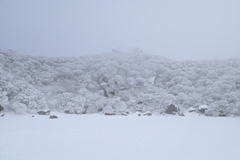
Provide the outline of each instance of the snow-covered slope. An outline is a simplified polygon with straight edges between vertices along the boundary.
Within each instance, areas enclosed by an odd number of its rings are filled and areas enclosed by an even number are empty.
[[[187,116],[183,117],[177,116],[153,116],[149,117],[127,116],[129,117],[117,116],[85,115],[70,115],[58,113],[59,119],[55,120],[50,119],[46,116],[35,115],[35,117],[31,117],[31,115],[27,114],[17,116],[8,113],[5,117],[0,117],[0,159],[3,160],[66,160],[145,160],[147,159],[154,160],[240,160],[240,155],[239,151],[240,145],[240,126],[239,128],[240,119],[236,118],[193,116]]]
[[[206,115],[240,115],[240,58],[235,58],[224,61],[214,60],[216,61],[175,61],[165,58],[157,56],[144,54],[137,49],[129,53],[124,53],[116,50],[111,53],[107,53],[93,56],[77,57],[37,57],[19,54],[12,51],[0,51],[0,103],[5,109],[5,111],[13,111],[17,113],[35,113],[38,109],[48,108],[55,111],[83,114],[81,113],[101,113],[112,112],[119,114],[126,111],[133,112],[139,110],[143,112],[149,111],[155,114],[164,113],[170,105],[176,106],[178,112],[184,112],[191,107],[197,109],[201,105],[207,105]]]

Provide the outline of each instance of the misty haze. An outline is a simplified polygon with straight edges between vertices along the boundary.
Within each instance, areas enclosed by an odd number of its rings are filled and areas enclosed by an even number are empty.
[[[10,1],[0,0],[0,158],[4,160],[51,160],[55,159],[84,160],[131,160],[135,159],[174,160],[240,160],[240,132],[240,46],[240,1],[190,1],[186,0],[180,1],[108,1],[56,0],[48,1],[14,0]]]

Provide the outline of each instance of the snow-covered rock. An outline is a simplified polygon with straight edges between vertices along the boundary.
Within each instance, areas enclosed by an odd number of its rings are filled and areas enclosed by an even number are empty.
[[[200,111],[198,112],[205,113],[206,110],[208,110],[208,106],[206,105],[200,105],[198,109]]]
[[[151,116],[153,114],[149,111],[146,112],[142,114],[145,116]]]
[[[197,112],[197,109],[193,107],[190,107],[188,110],[189,113],[196,112]]]
[[[131,113],[128,111],[124,112],[121,112],[121,115],[126,116],[127,116]]]
[[[227,112],[226,114],[223,110],[219,110],[219,116],[222,117],[226,117],[227,116]]]
[[[184,113],[179,113],[179,116],[185,116]]]
[[[43,109],[45,110],[41,110],[37,112],[39,115],[50,115],[50,111],[51,113],[50,109]]]
[[[65,110],[64,113],[69,114],[73,114],[75,113],[69,110]]]

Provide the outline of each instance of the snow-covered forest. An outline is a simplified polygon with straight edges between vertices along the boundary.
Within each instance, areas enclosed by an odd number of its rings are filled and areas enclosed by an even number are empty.
[[[0,103],[4,108],[5,111],[12,111],[19,114],[26,113],[35,113],[41,109],[50,109],[54,111],[79,114],[100,113],[98,114],[110,113],[121,114],[125,112],[150,112],[153,114],[165,114],[169,106],[175,106],[178,114],[190,110],[199,110],[199,106],[203,105],[207,106],[206,111],[201,113],[210,116],[217,116],[240,115],[240,58],[234,58],[226,60],[177,61],[158,56],[146,54],[137,48],[130,52],[122,52],[119,50],[114,50],[110,53],[106,53],[92,56],[72,57],[46,57],[23,55],[10,50],[0,50]]]

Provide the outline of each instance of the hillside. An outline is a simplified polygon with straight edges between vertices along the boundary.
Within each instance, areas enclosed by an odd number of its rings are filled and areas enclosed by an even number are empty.
[[[154,114],[165,114],[169,106],[173,105],[177,108],[176,112],[181,113],[187,110],[198,110],[200,105],[207,105],[207,110],[203,111],[204,115],[217,116],[240,115],[240,58],[234,58],[224,61],[216,60],[212,61],[208,60],[200,61],[175,61],[162,57],[143,53],[137,49],[129,53],[127,53],[115,50],[111,53],[106,53],[92,56],[72,57],[39,57],[19,54],[10,50],[0,50],[0,104],[4,107],[5,111],[12,111],[19,114],[26,113],[36,113],[38,110],[48,108],[54,111],[82,114],[98,113],[102,114],[107,113],[112,113],[119,114],[128,111],[133,113],[137,111],[141,112],[145,112],[149,111]]]

